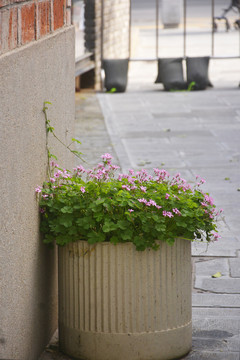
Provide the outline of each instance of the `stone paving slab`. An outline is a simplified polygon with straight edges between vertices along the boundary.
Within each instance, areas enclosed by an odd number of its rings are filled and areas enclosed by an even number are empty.
[[[201,276],[211,277],[213,275],[218,272],[221,272],[222,276],[229,276],[230,274],[230,270],[229,259],[227,258],[216,258],[214,259],[200,259],[200,261],[196,262],[195,263],[195,269],[196,273],[201,274]]]
[[[240,360],[240,358],[238,353],[230,352],[227,353],[227,359],[226,357],[226,353],[218,352],[215,351],[214,354],[214,359],[213,357],[213,353],[208,351],[199,351],[194,349],[187,357],[182,358],[182,359],[193,360]]]
[[[239,333],[240,323],[239,310],[233,309],[230,312],[229,309],[196,309],[193,308],[193,347],[191,352],[184,359],[190,360],[194,359],[195,360],[209,359],[213,360],[218,359],[226,360],[231,359],[239,359],[240,343],[240,337]]]
[[[239,308],[226,308],[208,307],[210,308],[204,307],[203,308],[197,307],[193,307],[192,313],[193,321],[193,333],[197,334],[200,332],[204,332],[208,331],[213,332],[215,331],[220,332],[225,331],[228,333],[238,336],[240,335],[239,331],[240,329],[240,312]]]
[[[240,294],[224,294],[202,293],[198,293],[194,292],[192,295],[192,303],[193,307],[200,307],[200,308],[204,307],[227,308],[240,308]]]
[[[230,273],[232,277],[236,277],[240,278],[240,258],[235,258],[237,259],[231,259],[229,260],[230,266]]]
[[[239,249],[240,247],[240,240],[239,240],[235,237],[223,236],[222,232],[220,231],[222,238],[216,243],[204,244],[206,243],[193,243],[192,246],[192,256],[213,257],[211,256],[220,257],[236,257]],[[228,234],[230,233],[228,230]]]
[[[240,278],[223,278],[225,277],[217,278],[209,278],[203,277],[200,275],[198,275],[195,282],[195,286],[193,286],[197,289],[200,289],[206,291],[210,291],[216,293],[224,293],[239,294],[240,286]]]

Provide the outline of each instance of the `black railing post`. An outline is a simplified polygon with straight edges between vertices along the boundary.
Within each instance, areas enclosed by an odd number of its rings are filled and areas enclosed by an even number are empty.
[[[183,4],[184,6],[183,13],[184,13],[183,17],[184,15],[184,23],[183,34],[184,38],[183,41],[184,39],[183,44],[183,55],[185,59],[186,55],[186,19],[187,7],[186,0],[184,0]]]
[[[158,42],[159,38],[159,0],[156,0],[156,59],[158,59],[159,55],[159,40]]]
[[[215,7],[214,0],[212,0],[212,35],[211,50],[211,55],[213,58],[214,54],[214,36],[215,28],[214,23]]]
[[[129,48],[129,61],[131,58],[131,35],[132,19],[132,9],[131,0],[129,0],[129,34],[128,32],[129,36],[129,40],[128,44]]]
[[[104,0],[101,0],[101,55],[101,66],[100,71],[101,85],[101,89],[102,91],[104,87],[102,73],[103,64],[104,52]]]

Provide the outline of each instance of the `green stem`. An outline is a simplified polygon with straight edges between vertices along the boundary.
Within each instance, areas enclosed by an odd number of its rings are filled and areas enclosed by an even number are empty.
[[[73,141],[68,145],[67,145],[56,135],[54,131],[54,127],[52,127],[49,119],[48,118],[47,113],[48,107],[45,105],[50,104],[51,106],[51,103],[47,101],[45,102],[44,103],[43,112],[45,117],[46,133],[46,146],[48,153],[48,167],[47,171],[50,178],[51,175],[50,158],[54,156],[50,153],[50,150],[48,144],[48,134],[51,133],[53,133],[52,134],[56,140],[72,153],[75,156],[81,160],[81,161],[86,162],[82,157],[80,152],[71,149],[70,146],[75,142]]]

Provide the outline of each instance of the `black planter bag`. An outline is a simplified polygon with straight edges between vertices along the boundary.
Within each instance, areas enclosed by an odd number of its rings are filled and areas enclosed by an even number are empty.
[[[185,80],[184,82],[183,71],[182,62],[182,58],[161,58],[159,59],[158,60],[158,75],[156,80],[155,83],[163,83],[164,89],[168,91],[171,90],[182,90],[187,89],[187,84]]]
[[[125,92],[127,86],[128,76],[128,67],[129,59],[104,59],[102,63],[102,67],[104,70],[105,74],[105,78],[104,85],[107,91],[120,92]]]
[[[203,90],[207,88],[208,86],[212,87],[213,86],[210,81],[208,76],[209,62],[210,58],[208,56],[204,57],[187,57],[186,59],[187,75],[187,82],[189,86],[192,82],[195,82],[195,85],[193,86],[193,90]]]

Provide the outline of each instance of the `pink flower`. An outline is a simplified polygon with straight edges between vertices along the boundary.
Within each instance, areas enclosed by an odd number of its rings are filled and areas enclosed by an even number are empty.
[[[134,184],[135,180],[135,179],[129,176],[128,175],[128,179],[127,177],[129,183],[132,184]]]
[[[54,178],[50,178],[50,182],[53,183],[56,181]]]
[[[104,167],[105,166],[101,163],[98,163],[97,166],[98,169],[100,169]]]
[[[205,201],[209,203],[210,205],[214,205],[214,199],[211,197],[207,195],[204,196]]]
[[[35,188],[35,192],[37,193],[41,193],[42,189],[39,185],[38,187]]]
[[[141,191],[146,192],[146,190],[147,188],[143,186],[140,186]]]
[[[122,189],[127,189],[125,190],[130,191],[130,187],[126,185],[122,185]]]
[[[181,215],[181,212],[176,208],[175,208],[172,210],[175,214],[180,215]]]
[[[108,164],[112,163],[111,162],[112,157],[109,153],[106,153],[100,157],[103,159],[104,163],[105,162]]]
[[[78,166],[77,167],[78,172],[86,172],[86,171],[82,165]]]
[[[218,233],[213,233],[212,236],[213,234],[213,239],[214,241],[218,241],[221,237]]]
[[[156,208],[157,205],[155,201],[151,199],[150,199],[148,203],[146,203],[146,205],[151,206],[155,206]]]
[[[147,201],[147,200],[143,198],[141,198],[137,200],[141,203],[145,203],[146,205]]]
[[[165,198],[165,199],[169,199],[170,195],[171,194],[166,193]]]
[[[116,165],[111,165],[111,169],[115,170],[120,169],[120,167]]]
[[[85,193],[85,187],[81,187],[80,190],[82,193]]]
[[[130,213],[134,211],[133,209],[128,209],[128,210]]]
[[[111,160],[112,158],[111,154],[107,153],[106,153],[101,156],[102,159]]]
[[[120,181],[124,178],[125,179],[129,179],[129,175],[125,174],[119,174],[118,177],[118,181]]]
[[[172,213],[172,212],[163,211],[163,216],[168,217],[170,218],[174,216]]]
[[[50,161],[50,166],[53,167],[58,167],[59,165],[54,161]]]
[[[62,171],[58,170],[57,173],[54,174],[55,179],[56,178],[58,178],[62,175]]]

